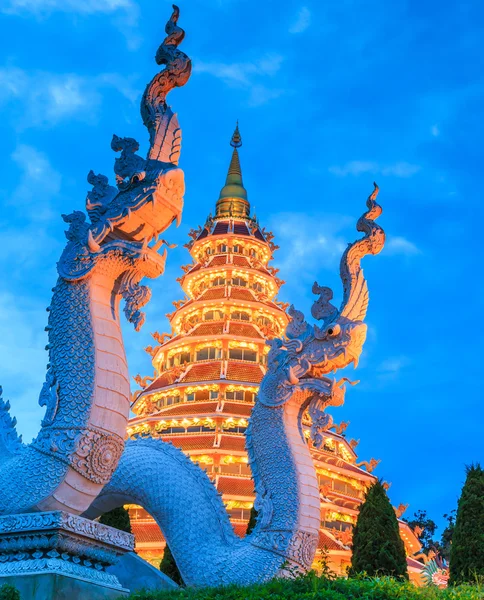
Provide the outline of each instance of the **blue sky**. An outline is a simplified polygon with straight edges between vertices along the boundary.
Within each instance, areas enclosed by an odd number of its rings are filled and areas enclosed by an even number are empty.
[[[179,247],[170,253],[166,275],[152,284],[153,294],[146,325],[139,335],[124,327],[131,374],[150,374],[152,365],[142,349],[151,342],[150,331],[167,329],[165,315],[182,294],[175,280],[189,257],[183,246],[189,229],[204,222],[223,184],[230,155],[228,141],[238,118],[244,142],[241,155],[245,184],[260,221],[274,231],[280,249],[274,262],[287,282],[280,296],[310,314],[312,281],[331,286],[341,296],[337,262],[346,243],[357,236],[354,228],[375,179],[379,184],[387,246],[381,255],[364,260],[371,296],[368,318],[369,336],[356,377],[361,383],[348,391],[345,406],[334,412],[335,420],[351,420],[347,435],[361,440],[358,450],[362,459],[381,458],[376,474],[393,483],[389,493],[394,504],[410,502],[409,511],[425,508],[434,519],[455,507],[464,477],[464,464],[483,459],[482,432],[482,251],[482,169],[484,65],[484,7],[479,1],[454,3],[369,0],[308,1],[194,0],[181,4],[181,24],[188,34],[182,48],[193,59],[194,73],[188,85],[169,96],[183,128],[182,166],[187,178],[186,206],[182,225],[165,236]],[[56,277],[55,264],[64,244],[62,213],[84,208],[89,169],[111,175],[114,157],[109,144],[113,133],[137,138],[145,152],[148,139],[137,109],[141,93],[157,69],[153,58],[172,6],[161,0],[0,0],[0,102],[1,246],[0,379],[27,442],[37,432],[43,411],[36,405],[47,362],[45,312]]]

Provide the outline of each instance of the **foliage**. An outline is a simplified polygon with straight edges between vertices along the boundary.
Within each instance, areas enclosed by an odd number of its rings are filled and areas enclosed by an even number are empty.
[[[119,530],[124,531],[128,533],[132,533],[130,520],[129,513],[125,508],[121,506],[110,511],[102,515],[99,520],[102,524],[110,526]]]
[[[19,592],[15,587],[8,584],[5,584],[0,587],[0,600],[22,600]]]
[[[478,465],[467,467],[467,477],[459,500],[452,542],[450,557],[450,576],[449,583],[453,585],[463,583],[472,583],[479,577],[484,577],[484,470]]]
[[[358,518],[353,534],[352,564],[349,573],[350,578],[356,576],[360,573],[365,573],[370,576],[390,576],[399,579],[408,579],[407,565],[404,545],[400,536],[398,522],[393,508],[381,482],[377,480],[367,491],[364,502],[360,505]]]
[[[422,533],[418,536],[420,542],[422,545],[422,551],[426,553],[431,549],[435,548],[436,544],[433,537],[437,528],[437,526],[435,522],[427,516],[427,512],[424,510],[419,510],[414,513],[414,518],[407,521],[412,530],[418,527],[422,529]]]
[[[167,543],[166,544],[162,560],[159,567],[161,572],[162,572],[173,580],[177,584],[183,586],[184,583],[177,565],[172,553]]]
[[[252,531],[256,525],[258,512],[253,505],[251,508],[249,520],[246,531],[246,535],[249,535]]]
[[[417,588],[413,584],[386,577],[379,578],[329,579],[317,576],[314,572],[291,580],[276,579],[268,583],[245,587],[233,586],[222,588],[207,588],[201,589],[189,588],[168,592],[142,591],[131,594],[127,600],[314,600],[482,600],[484,590],[478,586],[462,586],[441,590],[434,586],[429,588]]]
[[[439,551],[442,557],[448,562],[450,558],[450,553],[453,534],[455,526],[455,522],[456,510],[454,509],[448,514],[444,514],[443,516],[447,521],[447,525],[443,531],[441,537],[441,541],[439,547]]]

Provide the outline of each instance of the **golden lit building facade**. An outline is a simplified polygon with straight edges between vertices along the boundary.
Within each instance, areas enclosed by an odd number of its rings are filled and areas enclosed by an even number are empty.
[[[288,319],[285,305],[276,299],[283,281],[277,277],[278,270],[269,265],[276,248],[272,234],[259,226],[257,219],[250,215],[250,207],[243,183],[238,151],[242,141],[237,127],[231,141],[233,152],[225,184],[217,201],[215,215],[208,218],[204,226],[190,232],[191,241],[186,245],[193,261],[182,268],[184,273],[179,280],[186,297],[173,303],[176,311],[168,315],[172,331],[167,334],[153,334],[158,345],[148,348],[155,371],[155,378],[136,378],[142,389],[132,406],[135,416],[130,422],[127,434],[158,436],[180,448],[205,469],[223,498],[236,534],[244,536],[254,499],[254,489],[245,448],[245,432],[260,381],[265,374],[268,349],[264,340],[283,335]],[[323,548],[327,549],[330,567],[342,575],[350,562],[351,531],[366,489],[375,479],[371,472],[374,462],[357,464],[356,441],[345,439],[343,423],[326,432],[324,446],[312,451],[320,483],[321,505],[320,547],[316,560],[320,559]],[[130,512],[137,553],[158,566],[166,544],[156,524],[140,507],[130,506]],[[418,540],[406,524],[401,521],[401,531],[408,553],[412,554],[420,548]],[[309,419],[304,422],[309,443]]]

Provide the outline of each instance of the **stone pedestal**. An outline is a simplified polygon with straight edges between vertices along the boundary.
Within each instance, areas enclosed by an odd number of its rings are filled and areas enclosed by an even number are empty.
[[[107,572],[106,568],[114,564],[122,554],[132,551],[134,544],[134,536],[105,525],[60,511],[0,516],[0,584],[9,583],[16,586],[26,600],[74,600],[78,598],[88,598],[92,600],[117,598],[127,593],[115,575]]]

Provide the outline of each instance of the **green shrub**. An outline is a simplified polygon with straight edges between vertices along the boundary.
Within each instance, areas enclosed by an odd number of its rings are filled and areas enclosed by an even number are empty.
[[[367,491],[364,502],[359,506],[359,513],[353,536],[352,561],[349,576],[354,577],[361,573],[365,573],[370,576],[389,576],[408,581],[407,563],[404,545],[400,535],[397,518],[382,483],[378,480]]]
[[[275,579],[269,583],[245,587],[235,586],[220,588],[193,589],[189,588],[171,592],[138,592],[131,594],[127,600],[482,600],[484,589],[479,586],[462,586],[441,590],[436,587],[418,588],[408,582],[399,581],[388,577],[375,578],[331,579],[320,577],[313,572],[292,580]]]
[[[132,533],[129,512],[122,506],[101,515],[99,521],[103,524],[124,531],[128,533]]]
[[[166,544],[162,560],[159,567],[161,572],[162,572],[173,580],[177,585],[183,586],[184,583],[177,565],[172,553],[167,543]]]
[[[5,584],[0,587],[0,600],[22,600],[19,592],[15,587],[8,584]]]
[[[478,577],[484,578],[484,470],[477,464],[468,468],[466,480],[459,500],[450,553],[450,584],[474,583]]]

